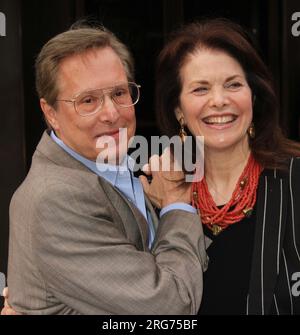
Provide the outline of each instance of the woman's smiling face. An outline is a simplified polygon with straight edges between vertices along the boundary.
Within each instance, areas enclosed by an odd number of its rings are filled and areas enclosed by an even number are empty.
[[[182,86],[180,97],[180,104],[176,110],[176,116],[178,120],[183,116],[186,125],[194,136],[204,136],[205,146],[206,150],[216,151],[225,150],[233,146],[248,145],[248,139],[247,132],[252,120],[252,95],[251,90],[247,82],[245,74],[241,66],[235,59],[224,52],[216,50],[202,49],[188,56],[180,70],[180,74]]]

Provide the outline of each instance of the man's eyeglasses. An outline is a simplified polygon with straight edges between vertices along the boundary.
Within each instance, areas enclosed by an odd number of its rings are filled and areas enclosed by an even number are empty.
[[[104,102],[105,96],[108,94],[110,98],[116,106],[123,108],[130,107],[134,105],[139,101],[140,93],[140,86],[132,82],[128,82],[111,87],[107,88],[93,90],[80,93],[72,99],[58,99],[55,101],[62,101],[66,102],[73,103],[75,110],[79,115],[84,116],[89,116],[94,114],[101,110]]]

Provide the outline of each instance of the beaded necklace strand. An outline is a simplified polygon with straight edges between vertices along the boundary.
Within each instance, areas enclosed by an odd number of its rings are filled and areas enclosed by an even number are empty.
[[[246,217],[250,217],[252,213],[256,200],[256,192],[258,185],[259,177],[263,169],[261,165],[257,162],[251,154],[245,167],[236,185],[231,198],[227,204],[220,208],[215,203],[208,189],[208,186],[205,177],[199,182],[194,182],[192,186],[192,204],[198,211],[201,216],[202,223],[212,230],[214,235],[218,235],[222,230]]]

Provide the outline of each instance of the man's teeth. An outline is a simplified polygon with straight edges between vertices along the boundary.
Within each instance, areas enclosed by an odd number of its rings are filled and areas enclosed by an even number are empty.
[[[236,118],[236,116],[234,116],[230,115],[232,116],[228,116],[212,117],[208,117],[204,119],[204,122],[210,124],[225,124],[234,121]]]

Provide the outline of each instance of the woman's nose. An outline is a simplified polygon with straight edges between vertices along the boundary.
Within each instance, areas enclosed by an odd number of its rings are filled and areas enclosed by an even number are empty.
[[[216,88],[211,91],[210,103],[210,107],[222,108],[224,106],[228,104],[228,98],[226,93],[223,88]]]

